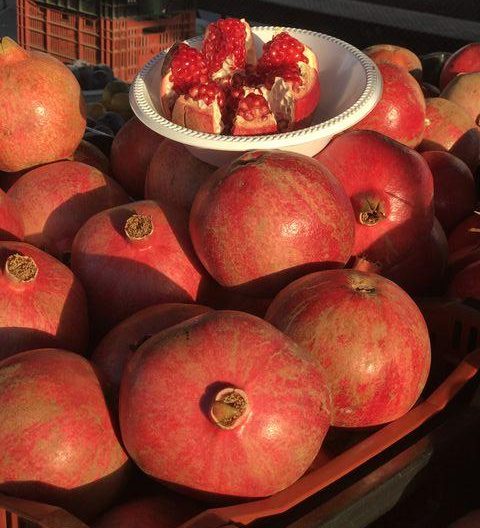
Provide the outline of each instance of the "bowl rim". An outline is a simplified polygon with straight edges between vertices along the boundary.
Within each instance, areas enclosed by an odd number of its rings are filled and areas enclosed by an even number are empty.
[[[352,45],[342,40],[332,36],[310,30],[279,26],[252,26],[252,33],[259,31],[286,31],[297,35],[306,35],[332,42],[344,48],[359,61],[366,74],[366,82],[364,90],[358,99],[348,108],[341,113],[323,122],[294,131],[258,136],[238,136],[215,134],[196,131],[174,123],[160,114],[154,106],[146,97],[147,88],[146,79],[155,65],[165,57],[170,48],[164,50],[155,56],[142,67],[131,84],[129,97],[132,108],[136,116],[148,127],[167,138],[192,146],[214,148],[226,147],[230,150],[244,151],[253,148],[277,148],[287,145],[298,145],[316,139],[333,135],[343,131],[363,119],[374,107],[380,98],[382,90],[382,79],[377,66],[369,57]],[[182,41],[191,44],[199,44],[203,39],[203,35]]]

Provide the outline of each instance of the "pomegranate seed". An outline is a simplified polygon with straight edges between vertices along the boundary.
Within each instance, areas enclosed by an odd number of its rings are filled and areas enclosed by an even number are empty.
[[[180,94],[187,93],[190,87],[197,83],[204,83],[208,81],[207,68],[204,59],[201,53],[197,50],[182,42],[172,60],[171,67],[171,74],[170,78],[173,83],[175,91]]]
[[[242,116],[245,120],[250,121],[257,118],[262,118],[267,117],[270,113],[270,109],[266,100],[263,95],[260,94],[250,93],[241,100],[238,105],[237,115]]]
[[[281,32],[270,41],[263,46],[263,53],[259,61],[258,66],[259,70],[264,71],[280,66],[288,64],[295,65],[300,61],[307,62],[307,60],[303,53],[305,49],[304,45],[286,32]]]
[[[198,84],[193,86],[189,89],[188,94],[192,99],[199,101],[203,101],[205,104],[210,105],[215,101],[219,104],[220,108],[224,108],[226,99],[224,91],[219,85],[214,82],[210,82],[203,84]]]

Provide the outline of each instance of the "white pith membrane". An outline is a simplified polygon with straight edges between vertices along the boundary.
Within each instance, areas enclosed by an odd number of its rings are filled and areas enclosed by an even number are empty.
[[[275,132],[277,127],[277,122],[268,102],[269,91],[265,86],[255,87],[244,86],[243,91],[244,97],[252,93],[263,96],[269,108],[270,112],[267,116],[262,117],[259,122],[257,118],[251,121],[247,120],[237,112],[234,117],[232,123],[232,132],[235,136],[235,129],[243,129],[245,130],[250,129],[254,130],[259,127],[275,128]],[[263,132],[266,133],[275,133],[273,132]]]
[[[195,100],[189,96],[181,95],[176,101],[172,113],[172,121],[184,127],[202,132],[220,134],[224,131],[224,124],[222,118],[222,113],[217,98],[211,103],[207,105],[203,100]],[[208,122],[212,127],[204,127],[198,126],[198,121],[202,115],[208,118]]]

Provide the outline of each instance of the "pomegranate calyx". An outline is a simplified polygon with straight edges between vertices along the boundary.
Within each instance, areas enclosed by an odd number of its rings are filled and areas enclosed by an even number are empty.
[[[36,277],[38,273],[38,268],[35,262],[31,257],[16,253],[9,256],[6,261],[5,268],[7,276],[16,282],[24,283],[33,281]]]
[[[374,281],[364,272],[359,272],[351,276],[351,287],[353,291],[360,294],[369,295],[375,295],[377,290],[376,289]]]
[[[152,220],[152,216],[143,215],[134,213],[130,216],[125,223],[124,229],[126,234],[129,239],[134,240],[140,240],[144,239],[148,237],[152,234],[154,229]]]
[[[14,63],[19,62],[28,58],[28,53],[12,39],[8,37],[4,37],[0,39],[0,64],[2,65]]]
[[[245,392],[237,388],[227,387],[217,393],[211,406],[210,413],[211,418],[214,424],[223,429],[230,430],[235,428],[240,425],[247,413],[248,405],[247,397]]]
[[[380,201],[375,203],[367,199],[365,203],[360,212],[359,219],[360,223],[367,226],[373,226],[387,218],[383,210],[382,205]]]

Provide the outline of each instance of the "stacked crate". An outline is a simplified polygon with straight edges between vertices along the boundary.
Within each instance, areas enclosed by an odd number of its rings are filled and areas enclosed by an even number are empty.
[[[47,52],[66,63],[71,63],[78,59],[94,64],[104,63],[111,67],[116,77],[128,82],[132,80],[140,68],[153,56],[177,41],[192,37],[195,33],[196,13],[191,2],[185,2],[186,9],[164,16],[150,16],[142,11],[142,5],[134,0],[126,0],[122,2],[95,0],[48,0],[41,2],[30,0],[18,0],[17,5],[18,42],[27,49]]]

